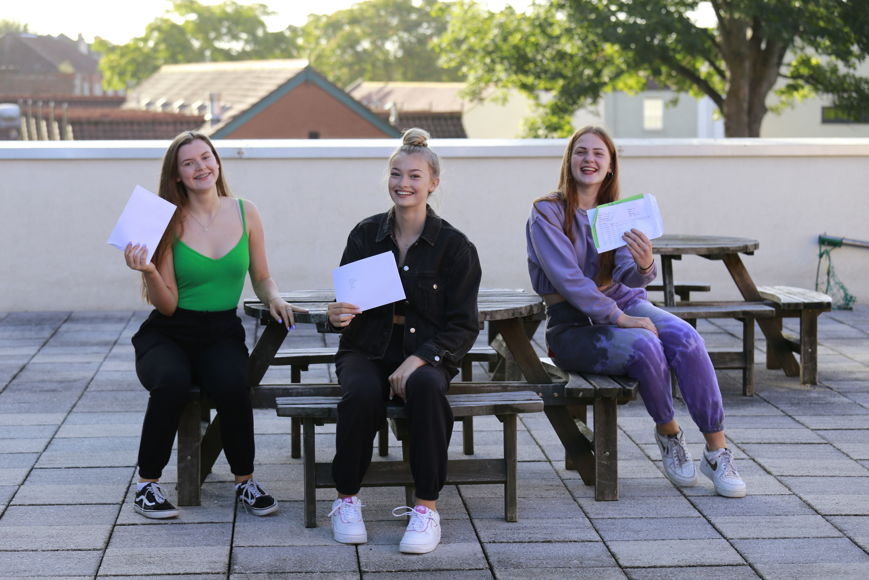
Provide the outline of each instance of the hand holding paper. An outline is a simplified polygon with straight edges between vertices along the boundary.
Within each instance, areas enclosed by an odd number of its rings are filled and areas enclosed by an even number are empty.
[[[349,263],[333,270],[333,280],[337,302],[344,302],[356,305],[363,311],[372,308],[404,299],[405,295],[393,253],[388,251],[380,254]]]
[[[144,245],[148,251],[146,262],[150,260],[172,217],[177,209],[175,205],[163,199],[142,187],[137,185],[133,191],[113,230],[108,238],[107,243],[123,251],[129,243]]]
[[[651,194],[642,194],[607,204],[600,205],[588,211],[588,216],[596,249],[601,252],[618,248],[626,244],[623,238],[624,233],[634,228],[643,232],[650,240],[663,235],[663,224],[659,208],[655,197]]]

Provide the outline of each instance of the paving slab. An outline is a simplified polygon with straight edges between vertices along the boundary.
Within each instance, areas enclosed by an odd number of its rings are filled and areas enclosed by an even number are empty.
[[[590,519],[595,520],[601,518],[619,518],[660,517],[661,514],[665,514],[669,517],[695,517],[700,515],[690,501],[684,497],[678,496],[654,497],[650,496],[628,497],[623,496],[617,501],[600,502],[589,498],[581,498],[577,500]]]
[[[608,542],[621,541],[703,539],[721,539],[722,537],[704,517],[695,517],[619,518],[593,520],[594,526],[604,541]]]
[[[506,568],[498,568],[495,572],[495,577],[499,580],[526,580],[531,577],[537,580],[563,580],[567,578],[578,580],[622,580],[629,577],[619,568],[611,567],[601,568],[584,566],[580,568],[518,568],[514,569]]]
[[[559,519],[547,518],[543,519],[535,518],[533,514],[522,514],[517,522],[506,522],[503,517],[495,518],[473,518],[473,524],[480,541],[486,544],[495,543],[541,542],[567,542],[600,541],[600,536],[591,521],[584,517]]]
[[[717,516],[709,518],[711,522],[726,538],[735,539],[786,538],[835,537],[840,537],[844,535],[826,519],[819,515],[806,515],[776,516],[769,515],[759,516]]]
[[[699,578],[706,580],[749,580],[761,577],[748,565],[717,565],[707,567],[701,566],[671,567],[637,568],[630,568],[626,570],[628,577],[632,580],[695,580]]]
[[[863,563],[814,563],[808,562],[797,564],[775,564],[759,563],[755,566],[764,578],[772,580],[807,580],[832,579],[851,580],[869,578],[869,564]]]
[[[746,564],[746,560],[725,540],[720,539],[686,539],[623,541],[612,541],[607,544],[622,567],[655,566],[720,565],[726,566]]]
[[[99,570],[100,576],[150,575],[151,570],[156,574],[188,574],[192,575],[221,573],[228,568],[230,550],[229,545],[213,546],[198,546],[192,550],[188,547],[163,546],[156,550],[145,543],[136,546],[114,547],[110,545],[105,551]]]
[[[56,437],[41,455],[35,467],[42,468],[81,467],[135,466],[139,444],[139,437],[116,437],[64,438]]]
[[[260,574],[284,575],[290,573],[327,573],[358,574],[357,557],[357,548],[347,545],[336,546],[299,546],[289,550],[285,547],[241,547],[233,549],[231,574],[235,575]]]
[[[822,563],[831,564],[856,563],[869,565],[869,555],[847,538],[768,538],[764,539],[741,539],[731,540],[734,546],[746,559],[759,567],[774,564],[817,564]]]
[[[608,549],[601,542],[548,542],[546,543],[495,543],[486,545],[486,554],[496,574],[501,570],[534,570],[550,568],[573,569],[616,567],[616,563]]]
[[[729,516],[770,516],[793,515],[811,515],[816,513],[807,504],[798,497],[791,495],[749,495],[742,498],[727,498],[719,496],[712,496],[692,497],[691,501],[698,511],[706,517],[711,518]]]
[[[126,494],[133,472],[133,468],[79,468],[57,469],[35,469],[30,472],[13,499],[13,505],[33,505],[48,504],[71,505],[108,504],[119,504]]]
[[[59,551],[0,551],[0,569],[5,577],[37,577],[41,578],[52,577],[82,577],[95,578],[103,553],[99,550],[81,551],[63,550]]]

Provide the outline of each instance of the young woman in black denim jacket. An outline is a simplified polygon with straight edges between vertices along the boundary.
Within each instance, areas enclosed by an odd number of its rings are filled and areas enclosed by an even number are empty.
[[[447,453],[454,420],[446,396],[450,380],[456,375],[460,360],[472,346],[479,332],[477,300],[481,271],[475,246],[459,231],[442,219],[426,204],[429,196],[439,184],[439,160],[427,145],[428,132],[412,128],[404,133],[403,145],[390,157],[388,187],[394,205],[389,211],[363,220],[350,232],[341,265],[388,251],[394,252],[407,299],[363,312],[353,304],[337,302],[329,306],[329,323],[342,334],[335,365],[344,394],[338,406],[336,453],[332,468],[338,494],[330,514],[335,540],[356,545],[368,541],[357,494],[371,459],[374,438],[385,417],[386,400],[400,398],[408,409],[410,465],[416,488],[416,506],[395,508],[394,515],[411,517],[399,549],[405,553],[423,553],[433,551],[440,541],[440,518],[435,506],[446,477]]]

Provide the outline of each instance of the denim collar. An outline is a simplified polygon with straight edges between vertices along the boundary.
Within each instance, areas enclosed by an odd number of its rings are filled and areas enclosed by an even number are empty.
[[[426,210],[426,218],[424,227],[419,239],[426,241],[430,246],[434,246],[442,226],[442,220],[427,203]],[[394,230],[395,214],[394,206],[386,213],[378,231],[376,241],[381,242],[388,236],[392,235]]]

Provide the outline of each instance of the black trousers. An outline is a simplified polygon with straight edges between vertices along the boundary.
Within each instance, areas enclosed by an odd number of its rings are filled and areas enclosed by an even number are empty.
[[[336,372],[344,394],[338,405],[336,452],[332,465],[332,472],[339,494],[352,495],[357,494],[372,457],[374,439],[386,416],[385,407],[389,392],[388,377],[404,360],[402,345],[402,328],[395,326],[391,341],[384,359],[371,360],[361,353],[341,350],[336,357]],[[446,395],[449,386],[450,374],[445,368],[424,365],[411,374],[406,385],[406,407],[409,431],[409,461],[418,500],[437,500],[446,479],[448,449],[454,420]]]
[[[142,429],[138,459],[140,478],[158,479],[169,460],[181,413],[189,399],[191,386],[195,384],[214,402],[219,418],[224,451],[233,474],[242,475],[253,473],[254,449],[253,416],[248,383],[248,354],[243,327],[235,311],[205,312],[178,309],[168,318],[155,310],[132,338],[136,356],[136,371],[141,382],[150,394]]]

